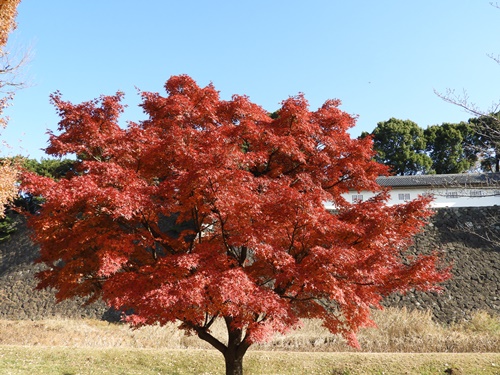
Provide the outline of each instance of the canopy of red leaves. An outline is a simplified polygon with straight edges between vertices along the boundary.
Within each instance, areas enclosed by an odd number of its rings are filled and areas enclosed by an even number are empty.
[[[244,96],[234,96],[228,101],[221,100],[212,84],[202,89],[188,75],[170,77],[165,86],[166,95],[144,92],[142,106],[149,118],[139,124],[131,123],[125,130],[118,125],[122,95],[104,96],[97,100],[76,105],[64,101],[57,92],[51,98],[61,117],[58,135],[51,134],[47,153],[56,156],[77,154],[79,162],[76,172],[59,181],[26,174],[23,187],[46,200],[40,212],[30,218],[35,240],[41,247],[41,261],[49,268],[40,274],[40,287],[56,287],[59,300],[79,296],[103,299],[116,308],[134,310],[127,319],[136,324],[166,323],[181,319],[184,328],[212,340],[209,329],[215,318],[225,318],[230,330],[243,332],[242,341],[248,344],[268,338],[270,334],[287,330],[298,325],[301,318],[320,318],[331,331],[343,334],[353,345],[357,345],[354,334],[360,327],[370,325],[370,308],[378,306],[383,297],[393,292],[412,289],[435,290],[436,284],[450,276],[447,269],[439,269],[438,259],[433,256],[405,259],[404,251],[430,215],[426,198],[391,207],[385,205],[387,194],[376,183],[376,177],[386,173],[386,168],[374,162],[371,139],[351,139],[347,131],[355,124],[354,118],[339,109],[340,101],[330,100],[316,111],[310,111],[306,100],[302,94],[286,99],[274,117]],[[379,192],[374,199],[352,204],[341,196],[350,190]],[[323,205],[329,200],[339,209],[335,214],[329,213]]]

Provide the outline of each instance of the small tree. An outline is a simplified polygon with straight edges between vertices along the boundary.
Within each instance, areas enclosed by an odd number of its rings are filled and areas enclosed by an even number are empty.
[[[28,219],[41,250],[40,260],[49,267],[38,275],[41,287],[56,287],[58,300],[79,296],[101,298],[116,309],[134,311],[123,319],[135,325],[182,321],[181,328],[212,344],[225,358],[226,374],[242,374],[243,358],[250,345],[298,326],[301,318],[319,318],[331,332],[342,334],[354,347],[358,345],[355,334],[360,327],[371,326],[370,308],[381,308],[380,299],[393,292],[412,289],[433,290],[449,276],[448,269],[438,270],[436,255],[405,259],[404,251],[430,215],[427,197],[392,207],[385,205],[389,195],[378,186],[375,179],[387,169],[373,160],[371,139],[351,139],[347,131],[356,121],[338,108],[340,101],[330,100],[313,113],[302,95],[286,99],[273,117],[242,95],[223,102],[212,85],[200,89],[189,76],[174,76],[166,82],[167,96],[144,92],[142,106],[149,118],[140,124],[130,123],[126,130],[118,127],[122,93],[75,105],[64,101],[58,93],[51,97],[60,115],[59,135],[50,134],[49,155],[78,154],[77,172],[58,181],[33,174],[24,175],[24,188],[45,198],[41,210]],[[377,191],[376,198],[352,204],[341,196],[351,189]],[[209,331],[216,318],[226,322],[227,340],[219,340]],[[339,211],[332,215],[324,207],[325,200],[334,202]]]

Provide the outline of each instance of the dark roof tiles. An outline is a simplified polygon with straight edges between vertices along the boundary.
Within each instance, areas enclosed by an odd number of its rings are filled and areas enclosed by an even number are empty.
[[[500,173],[465,173],[461,174],[424,175],[422,175],[377,177],[377,183],[382,186],[395,187],[407,187],[428,186],[437,187],[444,186],[448,187],[453,186],[459,187],[470,186],[480,186],[496,184],[496,185],[500,183]]]

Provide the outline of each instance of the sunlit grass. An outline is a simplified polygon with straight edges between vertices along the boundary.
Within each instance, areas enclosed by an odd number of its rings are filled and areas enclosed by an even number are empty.
[[[224,373],[224,363],[221,354],[213,350],[187,349],[181,350],[106,348],[32,347],[0,346],[0,374],[25,375],[31,374],[46,375],[82,375],[91,374],[108,375],[133,374],[150,375],[167,374],[171,375],[219,374]],[[498,375],[500,370],[500,353],[468,353],[464,354],[450,353],[411,354],[403,353],[344,353],[310,352],[272,352],[250,351],[244,359],[245,374],[250,375],[290,374],[297,375],[323,374],[328,375],[364,375],[375,374],[398,375],[445,374],[445,369],[455,369],[455,374]]]

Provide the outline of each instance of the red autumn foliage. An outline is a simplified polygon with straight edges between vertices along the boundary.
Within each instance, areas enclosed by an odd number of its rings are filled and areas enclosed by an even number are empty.
[[[167,95],[141,93],[147,121],[119,128],[122,93],[77,105],[63,101],[58,93],[51,98],[60,115],[59,135],[51,134],[47,153],[55,156],[78,154],[77,171],[58,182],[30,174],[24,175],[24,188],[45,199],[42,210],[28,219],[41,250],[40,260],[49,267],[39,275],[41,288],[56,287],[58,300],[79,296],[101,298],[116,308],[134,310],[126,319],[136,325],[182,321],[182,328],[198,335],[224,354],[229,373],[240,373],[243,355],[251,344],[298,326],[301,318],[321,318],[327,328],[346,337],[352,345],[357,345],[355,334],[360,327],[371,325],[370,308],[379,307],[381,299],[390,293],[412,289],[437,290],[437,284],[449,277],[448,269],[439,269],[439,258],[430,255],[408,261],[403,254],[430,215],[427,197],[392,207],[386,206],[387,194],[377,184],[375,178],[388,170],[373,160],[371,139],[352,139],[347,132],[355,123],[354,118],[339,109],[339,101],[330,100],[316,111],[310,111],[303,95],[288,98],[274,117],[242,95],[224,102],[212,85],[200,89],[188,75],[171,77],[165,85]],[[374,199],[352,204],[341,196],[350,190],[368,190],[380,193]],[[210,334],[210,328],[217,317],[226,320],[229,340],[224,344]],[[333,214],[324,208],[324,201],[334,202],[339,211]]]

